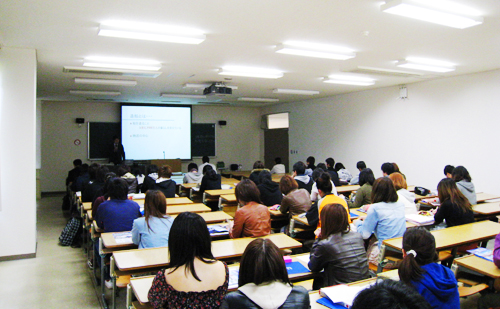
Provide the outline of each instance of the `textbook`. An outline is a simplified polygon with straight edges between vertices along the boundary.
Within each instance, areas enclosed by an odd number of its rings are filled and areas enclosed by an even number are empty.
[[[418,225],[429,225],[434,223],[434,216],[432,215],[425,215],[418,213],[420,214],[409,214],[405,215],[406,219],[406,221],[414,223]]]
[[[223,235],[228,234],[228,230],[226,226],[220,225],[209,225],[208,228],[210,234],[213,235]]]
[[[435,207],[441,206],[440,205],[440,203],[439,198],[428,198],[426,199],[422,199],[421,202],[422,203],[434,206]]]
[[[479,247],[479,248],[468,250],[466,251],[473,254],[475,254],[474,255],[487,260],[491,262],[493,262],[493,251],[485,248]]]
[[[371,284],[366,285],[362,286],[351,286],[344,284],[341,284],[329,287],[321,288],[319,292],[321,296],[331,301],[337,307],[329,307],[332,308],[343,308],[341,307],[347,308],[351,307],[354,300],[357,295],[363,290],[371,286]]]

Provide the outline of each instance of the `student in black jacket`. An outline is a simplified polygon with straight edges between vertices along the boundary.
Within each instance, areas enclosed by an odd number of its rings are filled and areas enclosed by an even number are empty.
[[[221,189],[221,175],[216,173],[213,169],[211,165],[205,165],[203,169],[203,175],[204,175],[201,182],[199,192],[202,193],[207,190],[214,190]]]
[[[281,204],[282,198],[283,196],[279,188],[279,184],[272,181],[272,176],[270,172],[266,170],[262,170],[259,175],[260,184],[257,186],[260,192],[261,201],[263,205],[268,206],[272,206],[277,204]]]
[[[159,169],[158,174],[158,178],[148,189],[156,190],[160,190],[164,194],[166,198],[171,198],[175,197],[176,186],[176,182],[171,179],[172,173],[172,168],[168,165],[164,165]]]
[[[328,170],[327,171],[330,175],[330,177],[336,188],[337,187],[341,185],[340,182],[338,174],[335,170],[334,168],[335,164],[335,160],[334,159],[330,157],[325,160],[327,167]]]

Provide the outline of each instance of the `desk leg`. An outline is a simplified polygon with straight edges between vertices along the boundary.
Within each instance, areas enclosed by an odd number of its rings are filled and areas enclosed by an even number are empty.
[[[132,309],[132,292],[131,285],[130,282],[127,286],[127,291],[126,304],[126,308],[128,309]]]
[[[203,191],[202,202],[203,203],[205,204],[206,200],[206,193],[204,192]]]
[[[189,199],[192,200],[193,200],[193,190],[191,187],[189,190]]]
[[[292,218],[290,218],[289,229],[289,234],[291,238],[292,236],[292,238],[296,236],[295,233],[294,228],[295,220]]]
[[[103,247],[102,238],[99,238],[99,254],[101,262],[100,268],[101,270],[101,296],[103,304],[103,307],[107,309],[108,307],[105,296],[105,288],[106,290],[105,281],[105,256],[106,256],[103,251]]]
[[[381,273],[383,270],[383,268],[382,263],[385,257],[385,254],[386,248],[385,244],[382,244],[380,250],[378,257],[378,260],[377,273]]]
[[[218,209],[221,211],[222,211],[222,199],[219,195]]]
[[[115,262],[113,256],[111,256],[110,261],[110,276],[112,284],[113,289],[112,287],[111,304],[111,308],[114,309],[116,308],[116,275],[114,269],[115,271]]]

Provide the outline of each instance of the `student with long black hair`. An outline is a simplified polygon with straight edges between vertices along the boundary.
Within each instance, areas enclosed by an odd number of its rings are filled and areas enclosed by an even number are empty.
[[[436,250],[435,238],[429,231],[421,227],[408,229],[403,236],[403,260],[398,269],[400,280],[408,285],[413,287],[430,303],[433,308],[460,308],[459,295],[457,285],[457,281],[454,274],[449,268],[437,263],[438,257]]]
[[[168,246],[169,233],[174,220],[173,218],[166,214],[167,206],[165,195],[160,190],[150,190],[146,193],[144,207],[144,217],[141,217],[134,220],[132,230],[132,239],[133,243],[139,246],[139,249],[146,248],[150,248]]]
[[[211,238],[205,220],[197,213],[183,212],[176,217],[171,227],[168,245],[170,263],[168,269],[159,270],[148,293],[148,298],[153,308],[219,308],[227,292],[229,280],[229,272],[226,264],[215,259],[211,250]]]
[[[468,199],[459,190],[453,179],[445,178],[438,183],[438,195],[441,204],[437,210],[434,210],[434,214],[435,224],[439,224],[445,220],[448,227],[460,225],[474,222],[474,214],[472,210],[472,207]]]
[[[259,238],[249,243],[244,252],[240,263],[238,283],[238,291],[232,292],[226,295],[221,308],[225,309],[236,308],[264,309],[279,308],[285,309],[298,308],[306,309],[310,307],[310,303],[308,291],[303,287],[299,286],[295,286],[290,282],[281,251],[271,240]]]

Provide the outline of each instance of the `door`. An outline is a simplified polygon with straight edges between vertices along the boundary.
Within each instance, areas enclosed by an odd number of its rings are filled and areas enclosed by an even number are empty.
[[[280,157],[282,161],[282,165],[284,163],[287,173],[289,169],[289,150],[288,129],[269,129],[264,132],[265,145],[264,143],[264,153],[265,167],[271,169],[275,164],[274,160],[276,157]]]

